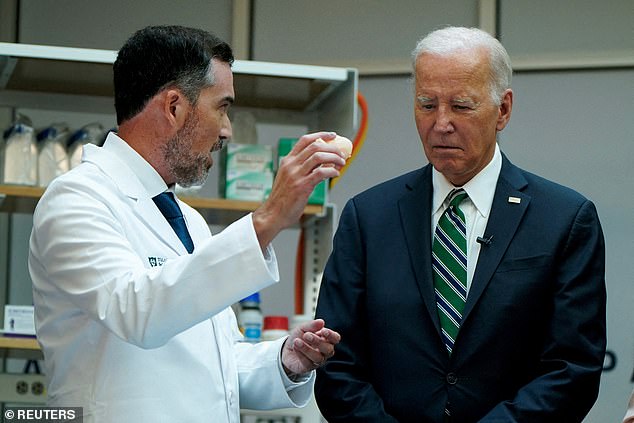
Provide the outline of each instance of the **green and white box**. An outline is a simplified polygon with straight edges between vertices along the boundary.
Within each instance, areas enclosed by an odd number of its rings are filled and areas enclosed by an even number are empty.
[[[221,166],[219,184],[219,190],[222,196],[228,199],[251,201],[263,201],[268,195],[272,187],[273,175],[273,150],[271,146],[249,144],[229,143],[221,156]]]
[[[325,205],[327,203],[329,180],[324,180],[315,187],[308,200],[308,204],[321,205]],[[281,160],[284,156],[288,155],[298,140],[297,138],[279,138],[277,153],[278,161],[277,159],[278,167]]]

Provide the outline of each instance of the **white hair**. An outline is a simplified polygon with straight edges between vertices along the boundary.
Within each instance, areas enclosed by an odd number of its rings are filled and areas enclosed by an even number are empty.
[[[412,52],[413,66],[415,72],[418,57],[424,53],[445,56],[460,50],[471,50],[483,48],[489,52],[490,64],[490,94],[493,102],[500,106],[505,90],[511,87],[512,69],[508,53],[498,40],[486,32],[478,28],[452,27],[446,27],[430,33],[420,40]]]

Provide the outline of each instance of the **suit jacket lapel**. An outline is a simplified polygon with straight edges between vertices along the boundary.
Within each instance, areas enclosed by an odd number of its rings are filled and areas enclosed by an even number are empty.
[[[490,245],[482,246],[479,255],[478,261],[463,313],[463,322],[467,319],[491,279],[516,231],[529,204],[531,197],[519,191],[528,184],[519,169],[510,163],[503,154],[503,162],[501,172],[499,177],[487,226],[484,234],[492,239]],[[519,198],[519,203],[515,200],[509,200],[513,198]]]
[[[421,297],[426,308],[440,335],[440,325],[436,305],[432,275],[431,252],[431,219],[432,193],[431,164],[422,169],[419,177],[412,185],[408,185],[409,192],[399,200],[399,210],[408,251]]]

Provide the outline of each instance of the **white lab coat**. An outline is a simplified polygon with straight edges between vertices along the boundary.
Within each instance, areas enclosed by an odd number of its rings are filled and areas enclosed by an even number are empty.
[[[37,336],[44,353],[50,406],[79,406],[84,408],[84,423],[239,422],[239,407],[258,409],[304,406],[311,396],[313,376],[307,382],[294,384],[284,375],[279,361],[281,341],[253,345],[237,342],[241,337],[230,304],[277,281],[279,277],[273,250],[269,247],[267,260],[261,252],[249,215],[212,237],[204,219],[190,207],[179,201],[195,246],[190,256],[151,198],[167,188],[160,176],[122,140],[111,133],[103,147],[86,146],[82,164],[52,182],[36,208],[30,244],[29,267],[33,284]]]

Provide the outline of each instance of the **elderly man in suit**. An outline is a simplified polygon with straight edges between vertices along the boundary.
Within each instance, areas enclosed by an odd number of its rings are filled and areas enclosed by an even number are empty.
[[[429,165],[373,187],[351,199],[344,208],[322,282],[317,311],[343,337],[336,354],[318,373],[315,391],[319,407],[329,422],[434,422],[580,422],[596,400],[606,345],[604,259],[604,239],[594,204],[579,193],[518,168],[500,150],[496,136],[510,121],[513,103],[510,59],[500,42],[479,29],[447,27],[433,32],[421,40],[414,51],[414,117]]]

